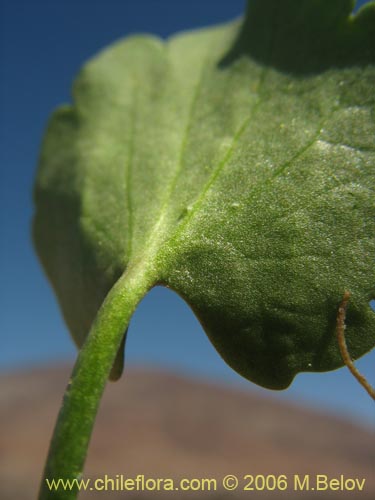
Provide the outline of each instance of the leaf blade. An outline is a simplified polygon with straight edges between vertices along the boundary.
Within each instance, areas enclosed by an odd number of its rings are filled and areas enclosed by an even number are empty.
[[[373,201],[375,182],[375,156],[373,151],[375,94],[372,83],[375,78],[374,56],[370,50],[356,60],[360,48],[366,48],[374,35],[368,19],[375,14],[373,6],[353,19],[347,17],[350,2],[337,0],[329,9],[320,2],[284,0],[285,8],[268,21],[266,49],[256,53],[251,28],[257,21],[247,18],[241,31],[237,22],[221,27],[177,36],[164,45],[156,39],[138,37],[119,43],[92,60],[75,86],[75,108],[70,110],[72,134],[58,146],[62,117],[46,141],[38,183],[36,230],[37,247],[55,287],[74,338],[81,344],[105,294],[128,266],[143,265],[152,270],[156,281],[172,288],[186,300],[198,316],[215,347],[234,369],[259,384],[272,388],[285,388],[297,372],[334,369],[342,364],[333,334],[337,309],[344,291],[350,289],[353,298],[348,311],[348,345],[355,358],[374,347],[375,317],[368,304],[374,296],[375,208]],[[316,55],[304,63],[300,53],[292,60],[287,53],[296,37],[290,27],[313,8],[321,15],[325,41],[331,41],[334,50],[317,62],[313,31],[299,27],[305,52]],[[44,192],[50,201],[59,193],[63,199],[56,211],[77,204],[71,217],[53,219],[41,201]],[[78,293],[66,285],[65,272],[55,271],[62,261],[71,282],[79,282],[82,267],[87,276]],[[65,258],[57,248],[71,246],[81,265],[71,273],[76,257]],[[290,24],[280,32],[288,35],[284,40],[272,24],[289,15]],[[76,304],[88,303],[84,322],[70,302],[74,295]],[[53,149],[71,150],[74,167],[64,167],[69,159]],[[74,236],[56,235],[55,227],[62,224]],[[265,7],[255,0],[250,13],[258,12],[258,21]],[[341,42],[346,49],[353,42],[353,48],[346,54],[337,51]],[[359,35],[356,30],[359,22],[368,27]],[[42,235],[55,232],[52,243]]]

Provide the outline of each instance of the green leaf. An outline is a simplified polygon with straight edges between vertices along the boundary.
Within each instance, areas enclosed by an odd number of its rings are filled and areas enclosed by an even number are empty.
[[[352,17],[352,0],[257,0],[250,2],[244,23],[237,22],[173,37],[165,43],[151,36],[130,37],[107,48],[84,67],[73,87],[73,105],[58,109],[50,121],[42,149],[35,193],[36,207],[34,235],[37,251],[57,294],[67,324],[78,345],[82,344],[104,299],[121,275],[151,287],[160,283],[176,291],[191,306],[220,355],[241,375],[263,386],[275,389],[287,387],[297,372],[331,370],[342,365],[334,334],[337,309],[345,290],[351,291],[346,334],[350,354],[356,359],[375,346],[375,315],[368,303],[375,295],[375,85],[375,4],[371,4]]]

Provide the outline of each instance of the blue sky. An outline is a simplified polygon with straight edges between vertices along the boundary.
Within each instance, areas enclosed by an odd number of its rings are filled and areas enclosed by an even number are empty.
[[[32,214],[31,192],[40,142],[48,116],[57,105],[70,100],[70,85],[81,64],[106,45],[119,38],[135,32],[150,32],[163,37],[180,30],[204,26],[228,20],[242,14],[245,2],[241,0],[192,0],[185,2],[166,0],[139,0],[135,2],[115,0],[75,0],[58,1],[2,0],[0,16],[0,72],[0,176],[0,249],[1,295],[0,324],[1,338],[0,367],[2,371],[67,359],[74,359],[76,352],[61,318],[55,299],[36,258],[30,240],[30,225]],[[126,357],[129,364],[152,364],[196,376],[203,376],[253,390],[265,391],[241,379],[219,358],[187,305],[168,289],[156,288],[143,300],[133,318],[128,340]],[[278,393],[267,392],[273,397],[300,402],[369,422],[374,419],[373,403],[345,369],[325,374],[306,374],[298,376],[289,390]],[[358,362],[358,367],[374,382],[375,351]]]

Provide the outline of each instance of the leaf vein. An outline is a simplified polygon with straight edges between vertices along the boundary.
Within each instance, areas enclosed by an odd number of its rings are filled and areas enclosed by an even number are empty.
[[[199,209],[211,187],[229,162],[235,150],[236,145],[242,136],[263,100],[261,95],[253,107],[250,114],[242,123],[235,134],[230,145],[227,150],[222,160],[220,161],[208,180],[201,193],[193,205],[191,210],[184,220],[176,233],[181,231],[193,217]],[[268,72],[268,68],[265,68],[262,73],[259,84],[258,92],[260,95]]]
[[[320,139],[320,141],[328,146],[333,147],[339,147],[349,149],[355,152],[366,154],[370,152],[371,153],[375,153],[375,148],[370,146],[351,146],[351,145],[339,142],[334,142],[330,140],[322,139]]]
[[[134,145],[135,139],[137,112],[136,114],[138,99],[138,95],[136,83],[134,81],[133,100],[133,104],[131,107],[131,114],[130,121],[131,123],[128,141],[129,149],[125,169],[125,180],[127,193],[126,200],[127,224],[128,228],[127,245],[127,251],[128,261],[130,261],[132,252],[133,226],[133,206],[131,193],[132,193],[131,185],[132,181],[132,172],[134,156]]]

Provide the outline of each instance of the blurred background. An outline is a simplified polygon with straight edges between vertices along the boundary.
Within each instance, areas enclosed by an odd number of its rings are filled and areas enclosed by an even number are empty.
[[[33,210],[31,196],[41,138],[49,115],[59,104],[70,101],[71,83],[82,64],[104,46],[131,33],[153,33],[164,38],[175,32],[227,21],[242,15],[245,0],[212,0],[181,2],[169,0],[91,0],[1,0],[0,5],[0,181],[0,323],[1,339],[0,364],[0,498],[34,498],[44,456],[60,400],[76,351],[63,322],[51,289],[39,265],[31,244],[30,227]],[[148,294],[137,309],[130,327],[126,350],[127,373],[121,382],[110,386],[100,414],[88,467],[92,473],[135,471],[140,463],[157,472],[206,474],[238,473],[251,464],[250,474],[257,468],[265,473],[283,473],[283,467],[294,473],[297,466],[308,472],[315,470],[362,475],[374,462],[371,428],[375,419],[373,403],[345,368],[325,374],[300,374],[288,390],[278,393],[263,390],[239,377],[220,359],[186,304],[171,291],[158,287]],[[360,370],[374,382],[375,353],[371,353],[356,363]],[[358,1],[357,9],[366,2]]]

